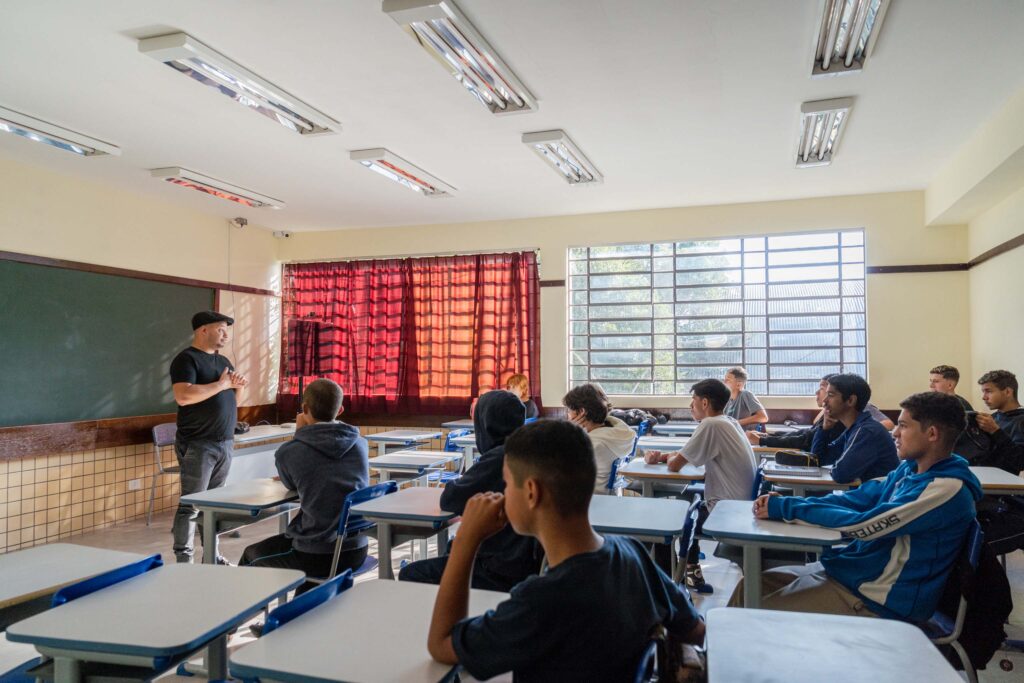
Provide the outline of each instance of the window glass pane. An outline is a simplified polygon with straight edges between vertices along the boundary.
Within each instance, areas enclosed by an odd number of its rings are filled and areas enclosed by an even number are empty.
[[[693,382],[709,377],[721,377],[731,365],[744,364],[750,374],[749,388],[757,394],[806,396],[813,393],[821,375],[841,370],[866,372],[865,255],[863,230],[825,232],[687,240],[681,242],[578,247],[569,250],[570,385],[589,379],[601,382],[609,393],[673,395],[687,396]]]

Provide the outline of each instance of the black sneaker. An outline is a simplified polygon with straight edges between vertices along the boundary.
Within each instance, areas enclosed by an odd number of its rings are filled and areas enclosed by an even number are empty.
[[[192,564],[194,561],[193,556],[185,554],[176,554],[175,557],[177,563],[181,563]]]
[[[713,593],[713,587],[707,584],[703,576],[701,568],[699,564],[688,564],[686,567],[685,578],[685,582],[688,589],[703,594],[708,594]]]
[[[225,566],[235,566],[222,555],[218,555],[215,560],[215,564]]]
[[[264,629],[264,622],[261,621],[252,623],[249,627],[249,630],[252,636],[257,638],[261,637]]]

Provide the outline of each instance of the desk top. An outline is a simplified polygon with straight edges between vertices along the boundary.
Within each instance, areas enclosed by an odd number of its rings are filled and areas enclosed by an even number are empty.
[[[681,450],[689,440],[689,436],[668,437],[662,436],[644,436],[638,438],[637,449],[667,450]]]
[[[962,679],[918,628],[900,621],[851,616],[727,608],[715,608],[707,614],[708,662],[709,683],[724,683],[766,681],[785,681],[789,683],[900,683],[917,680],[933,683],[960,683]]]
[[[598,533],[617,535],[656,536],[668,536],[680,534],[685,522],[684,518],[689,507],[689,502],[681,500],[632,497],[621,497],[606,495],[596,495],[592,498],[589,510],[590,523]]]
[[[438,451],[400,451],[371,458],[369,464],[371,468],[422,470],[426,468],[442,465],[452,461],[461,459],[461,453],[457,453]]]
[[[463,436],[452,439],[452,443],[460,447],[471,446],[475,447],[476,443],[476,439],[475,434],[471,434],[463,435]]]
[[[0,608],[8,607],[53,593],[65,586],[142,559],[143,555],[63,543],[51,543],[0,555],[0,576],[4,577],[0,584]]]
[[[435,487],[411,487],[353,506],[350,511],[373,521],[381,520],[388,521],[400,520],[407,523],[418,522],[442,523],[455,517],[454,513],[445,511],[440,508],[439,501],[443,489]]]
[[[240,648],[231,655],[230,669],[234,676],[257,677],[296,683],[315,681],[394,683],[437,683],[451,671],[452,667],[432,660],[426,648],[429,626],[438,587],[426,584],[391,581],[370,581],[357,585],[253,643]],[[495,608],[509,597],[504,593],[471,589],[468,614],[478,615]]]
[[[298,499],[298,494],[288,489],[280,481],[268,478],[242,481],[217,488],[181,497],[181,502],[203,508],[221,508],[239,510],[260,511]]]
[[[273,598],[301,584],[305,579],[304,573],[294,570],[208,565],[171,564],[158,568],[47,611],[8,627],[9,640],[62,650],[69,649],[146,657],[174,657],[196,650],[209,640],[249,618]]]
[[[653,479],[669,481],[693,481],[705,479],[705,468],[686,463],[680,471],[676,472],[669,471],[666,463],[652,464],[645,463],[642,457],[635,457],[626,465],[618,469],[618,474],[628,479]]]
[[[830,469],[820,467],[817,474],[806,472],[788,472],[783,469],[785,466],[778,465],[772,460],[765,463],[764,468],[764,479],[769,482],[783,484],[793,484],[809,486],[819,486],[838,489],[854,487],[860,484],[859,480],[847,483],[838,483],[833,480]]]
[[[752,501],[719,500],[703,525],[703,533],[712,536],[717,540],[741,540],[762,542],[767,545],[772,543],[829,546],[839,543],[843,539],[839,531],[803,524],[792,524],[780,521],[762,520],[756,519],[752,512]]]
[[[393,442],[400,443],[429,441],[441,436],[441,431],[427,431],[403,429],[391,430],[374,434],[364,435],[368,441]]]
[[[248,432],[233,437],[236,444],[244,444],[258,441],[293,436],[296,430],[296,423],[290,423],[286,425],[260,425],[252,426]]]
[[[970,467],[971,472],[975,474],[982,486],[982,490],[991,489],[997,489],[1003,491],[1013,491],[1018,490],[1024,495],[1024,478],[1011,474],[999,468],[991,467],[974,467]]]
[[[448,429],[475,429],[474,421],[469,418],[461,419],[442,423],[441,427]]]
[[[698,422],[670,422],[663,424],[657,424],[652,427],[654,433],[668,436],[683,435],[691,435],[696,429],[699,424]]]
[[[768,435],[785,435],[794,433],[802,429],[810,428],[812,425],[802,425],[798,424],[794,425],[774,424],[767,424],[763,426]]]

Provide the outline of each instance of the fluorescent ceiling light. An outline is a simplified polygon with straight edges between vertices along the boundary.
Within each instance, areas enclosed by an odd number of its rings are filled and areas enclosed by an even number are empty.
[[[536,111],[537,101],[495,51],[451,0],[383,0],[382,10],[401,26],[433,57],[446,68],[459,83],[494,114],[518,113]]]
[[[86,157],[121,154],[120,148],[110,144],[18,112],[0,106],[0,132],[12,133],[16,135]]]
[[[185,33],[175,33],[138,40],[139,52],[144,53],[201,83],[210,87],[287,128],[303,135],[313,135],[340,131],[340,123]]]
[[[420,168],[383,148],[350,151],[350,157],[353,161],[357,161],[367,168],[397,183],[426,197],[443,197],[452,195],[458,190]]]
[[[545,161],[564,179],[571,185],[578,185],[603,182],[603,176],[575,144],[563,130],[552,130],[524,134],[521,141],[527,145]]]
[[[809,167],[827,165],[831,163],[840,137],[850,114],[853,104],[853,98],[841,98],[804,103],[801,107],[800,135],[796,158],[796,167]]]
[[[152,177],[162,179],[171,183],[250,207],[280,209],[285,207],[284,202],[230,184],[189,170],[177,167],[157,168],[151,171]]]
[[[816,45],[816,49],[811,76],[826,76],[860,71],[873,50],[890,0],[825,0]]]

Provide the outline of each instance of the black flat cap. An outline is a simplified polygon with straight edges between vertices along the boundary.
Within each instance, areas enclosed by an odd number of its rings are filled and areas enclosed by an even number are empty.
[[[235,319],[214,311],[201,311],[193,316],[191,321],[193,331],[207,324],[225,322],[228,326],[233,325]]]

